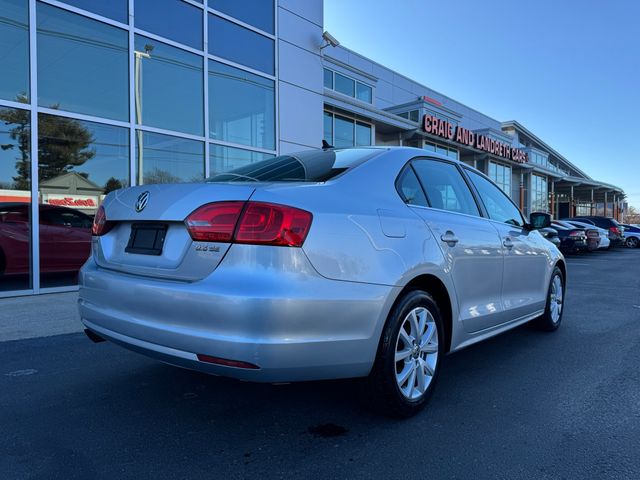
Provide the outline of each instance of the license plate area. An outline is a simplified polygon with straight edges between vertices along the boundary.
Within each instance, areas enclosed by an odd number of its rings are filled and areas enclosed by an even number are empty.
[[[156,223],[134,223],[131,227],[131,233],[125,252],[129,253],[161,256],[166,233],[168,228],[168,224]]]

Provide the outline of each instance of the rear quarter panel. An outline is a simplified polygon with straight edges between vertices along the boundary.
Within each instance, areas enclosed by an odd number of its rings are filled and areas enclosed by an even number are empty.
[[[394,181],[402,167],[413,155],[404,151],[388,151],[355,168],[347,174],[325,183],[292,186],[284,184],[259,189],[254,193],[252,200],[289,204],[312,212],[313,222],[303,249],[318,273],[330,279],[400,286],[426,270],[441,272],[444,264],[442,254],[426,224],[401,200],[395,189]]]

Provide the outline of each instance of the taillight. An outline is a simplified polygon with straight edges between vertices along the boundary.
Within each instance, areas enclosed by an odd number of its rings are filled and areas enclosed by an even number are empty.
[[[619,235],[620,233],[620,231],[617,227],[613,226],[614,227],[610,227],[609,230],[611,233],[615,235]]]
[[[196,210],[189,215],[185,221],[186,225],[192,239],[197,241],[220,242],[229,242],[233,239],[233,234],[241,212],[245,202],[239,201],[234,201],[230,202],[218,202],[205,205]]]
[[[103,206],[100,206],[95,215],[92,227],[92,236],[101,236],[109,232],[113,226],[112,222],[107,221],[105,210]]]
[[[312,214],[306,211],[283,205],[260,202],[216,202],[201,207],[188,216],[185,222],[188,230],[193,240],[202,241],[282,246],[301,247],[309,231],[312,220]]]
[[[234,241],[238,243],[258,244],[301,247],[308,233],[313,218],[310,212],[283,205],[257,202],[249,202],[240,220]]]

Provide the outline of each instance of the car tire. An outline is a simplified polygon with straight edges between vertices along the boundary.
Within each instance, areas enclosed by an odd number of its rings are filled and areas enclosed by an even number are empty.
[[[625,245],[629,248],[637,248],[639,243],[638,238],[634,237],[627,237],[627,239],[625,241]]]
[[[550,332],[556,331],[560,326],[564,310],[564,301],[566,296],[565,281],[564,276],[560,268],[556,266],[552,273],[547,293],[547,299],[544,313],[535,320],[535,325],[542,330]]]
[[[391,311],[381,336],[376,359],[369,377],[365,380],[363,392],[365,401],[378,412],[391,417],[402,418],[411,417],[423,409],[433,391],[437,378],[441,359],[444,354],[444,331],[440,311],[433,297],[426,292],[419,290],[413,290],[403,295]]]

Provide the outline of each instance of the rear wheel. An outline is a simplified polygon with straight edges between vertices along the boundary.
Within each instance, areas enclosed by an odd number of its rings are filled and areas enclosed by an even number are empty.
[[[369,400],[373,400],[373,405],[380,413],[396,417],[409,417],[420,411],[425,405],[432,392],[437,378],[440,361],[443,354],[444,337],[441,316],[437,304],[429,294],[423,291],[416,290],[406,293],[393,309],[384,329],[373,369],[365,384],[365,391]]]
[[[639,243],[638,238],[634,237],[628,237],[625,241],[625,245],[629,248],[637,248]]]
[[[564,276],[559,268],[555,267],[552,274],[548,290],[546,306],[544,314],[539,317],[535,320],[536,325],[543,330],[548,331],[554,331],[558,329],[561,323],[562,317],[564,311],[565,287],[565,283]]]

